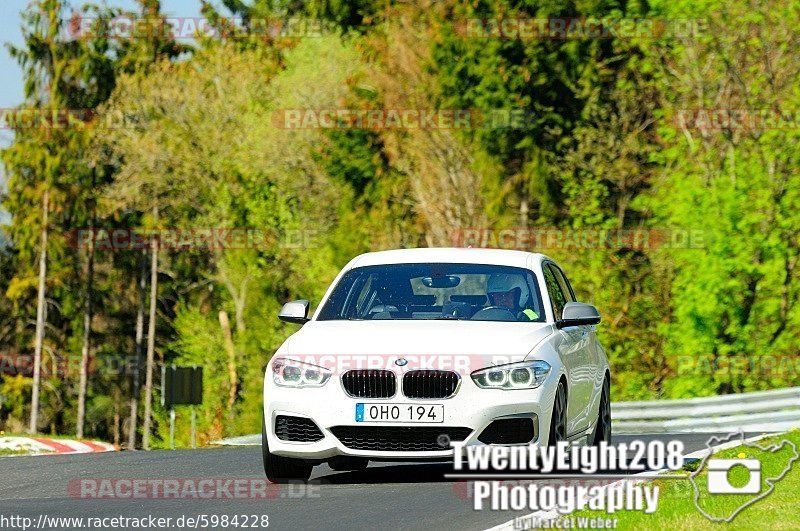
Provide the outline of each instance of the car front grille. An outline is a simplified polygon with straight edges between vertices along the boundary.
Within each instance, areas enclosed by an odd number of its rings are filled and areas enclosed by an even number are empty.
[[[393,372],[386,370],[350,370],[342,375],[342,383],[347,393],[352,397],[365,398],[389,398],[395,395],[396,391],[396,378]]]
[[[277,415],[275,422],[275,432],[278,439],[296,442],[315,442],[321,440],[324,436],[320,429],[311,419],[293,416]]]
[[[466,427],[406,427],[384,426],[336,426],[331,428],[331,432],[349,449],[380,451],[439,451],[449,449],[449,441],[463,441],[469,436],[472,430]]]
[[[407,397],[411,398],[432,399],[437,399],[450,397],[456,392],[459,381],[459,377],[457,373],[451,371],[435,370],[413,370],[406,373],[403,378],[403,394]]]

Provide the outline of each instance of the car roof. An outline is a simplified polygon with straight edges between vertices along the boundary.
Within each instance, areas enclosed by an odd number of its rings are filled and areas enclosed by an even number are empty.
[[[476,248],[433,248],[400,249],[366,253],[356,257],[348,265],[348,269],[358,267],[386,264],[415,263],[469,263],[495,265],[502,265],[525,268],[538,263],[547,258],[542,254],[516,250]]]

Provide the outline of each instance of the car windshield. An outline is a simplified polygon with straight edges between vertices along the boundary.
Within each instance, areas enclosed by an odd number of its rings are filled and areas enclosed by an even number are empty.
[[[347,272],[339,281],[317,316],[317,320],[454,320],[543,322],[545,318],[540,293],[533,273],[527,269],[495,265],[444,263],[424,263],[420,264],[388,264],[355,268]]]

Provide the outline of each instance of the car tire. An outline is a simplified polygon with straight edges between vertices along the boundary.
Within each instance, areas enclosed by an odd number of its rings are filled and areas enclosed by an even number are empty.
[[[266,422],[262,415],[262,453],[264,470],[268,480],[274,483],[286,483],[292,481],[306,481],[310,478],[313,466],[301,459],[290,458],[274,455],[269,450],[266,432]]]
[[[563,382],[559,382],[554,399],[553,410],[551,418],[548,442],[548,446],[555,446],[558,441],[567,441],[566,434],[566,421],[567,412],[566,391],[564,387]]]
[[[604,381],[601,395],[600,404],[598,410],[598,417],[591,439],[590,444],[594,446],[599,446],[600,442],[605,442],[610,445],[612,432],[611,425],[610,402],[610,383],[607,377]]]

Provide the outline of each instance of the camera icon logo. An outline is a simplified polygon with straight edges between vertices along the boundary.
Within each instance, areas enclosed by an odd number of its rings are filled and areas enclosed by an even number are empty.
[[[709,459],[707,465],[708,469],[707,484],[707,489],[710,494],[756,494],[760,492],[761,486],[761,462],[756,459]],[[742,467],[749,472],[749,479],[747,483],[740,487],[735,487],[730,480],[730,472]]]
[[[741,511],[763,499],[774,491],[775,485],[789,473],[795,462],[800,461],[800,454],[792,441],[785,439],[766,445],[759,445],[755,439],[745,439],[743,431],[737,431],[724,436],[712,436],[706,443],[706,450],[696,453],[701,456],[698,467],[688,476],[694,491],[693,502],[700,513],[712,522],[731,522]],[[747,453],[743,451],[738,454],[738,459],[714,458],[713,453],[735,447],[748,448]],[[704,485],[698,481],[698,476],[705,471],[707,480]],[[735,500],[739,505],[734,507],[729,503],[719,503],[722,499]],[[751,455],[769,457],[766,462]],[[741,480],[746,479],[745,485]],[[733,497],[725,498],[728,494]]]

